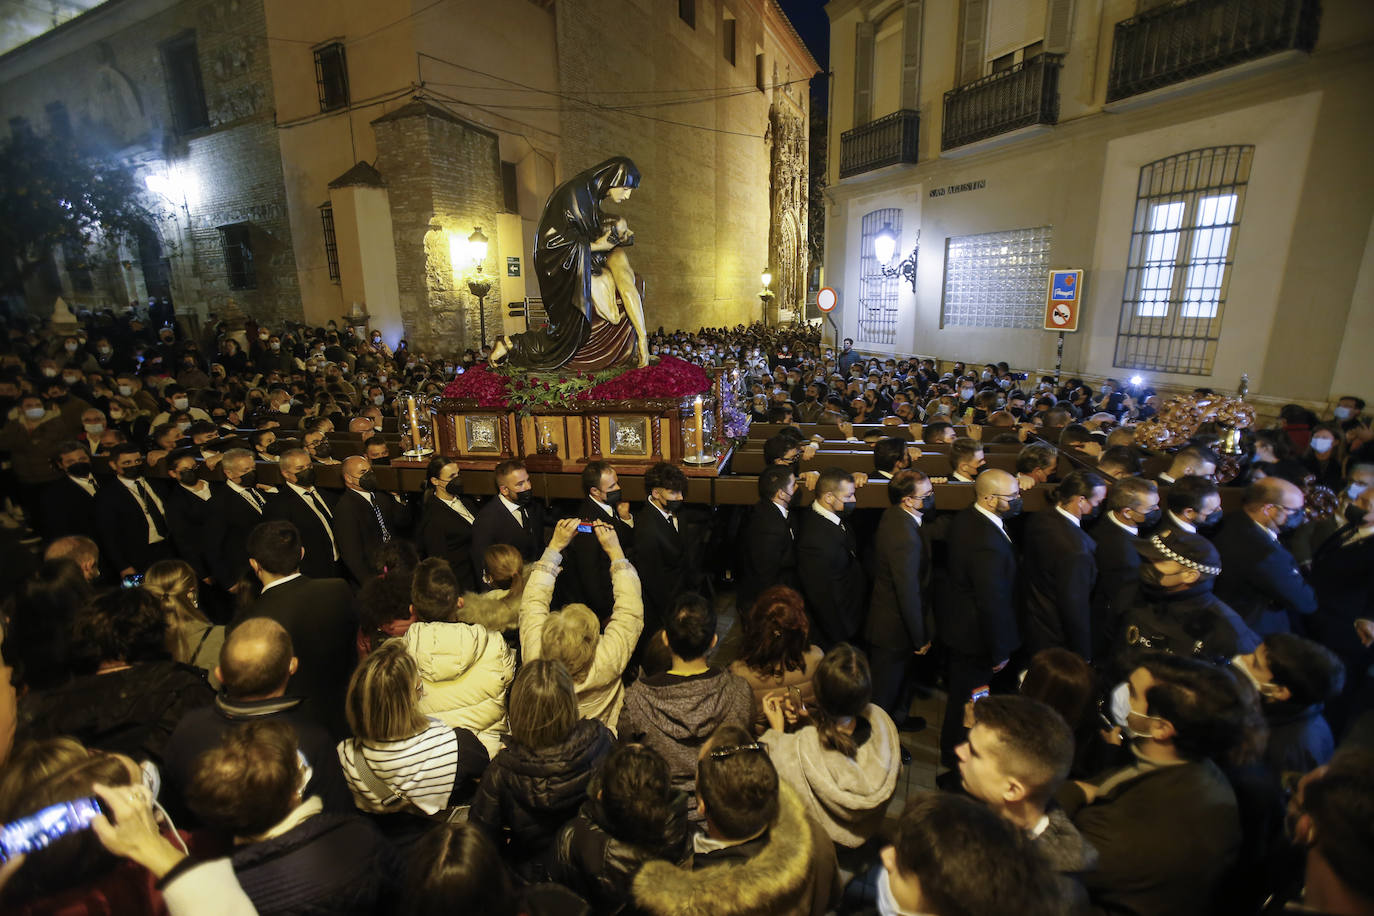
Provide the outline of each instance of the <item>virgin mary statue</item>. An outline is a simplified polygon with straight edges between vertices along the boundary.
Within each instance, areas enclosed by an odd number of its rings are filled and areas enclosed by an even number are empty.
[[[624,219],[601,210],[605,200],[626,201],[640,182],[640,172],[627,157],[613,157],[559,185],[547,202],[538,229],[534,253],[534,266],[548,319],[547,325],[496,340],[491,357],[492,365],[506,358],[512,365],[533,370],[550,370],[570,365],[591,370],[632,361],[639,365],[648,364],[641,283],[635,279],[624,250],[634,239]]]

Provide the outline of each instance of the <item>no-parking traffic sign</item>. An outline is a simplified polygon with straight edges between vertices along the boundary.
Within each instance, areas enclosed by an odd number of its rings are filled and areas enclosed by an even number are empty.
[[[1051,270],[1049,277],[1044,323],[1044,330],[1060,332],[1076,332],[1078,328],[1083,270],[1079,269]]]

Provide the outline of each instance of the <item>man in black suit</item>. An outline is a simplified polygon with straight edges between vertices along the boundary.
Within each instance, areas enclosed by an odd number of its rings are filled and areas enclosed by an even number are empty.
[[[1116,643],[1123,615],[1133,604],[1139,584],[1140,556],[1136,546],[1143,532],[1149,533],[1159,522],[1162,513],[1158,488],[1153,481],[1139,477],[1124,477],[1111,485],[1106,502],[1107,510],[1088,532],[1094,543],[1094,556],[1098,573],[1091,600],[1091,616],[1093,657],[1105,661],[1110,647]]]
[[[527,563],[538,559],[544,548],[544,529],[543,506],[535,500],[528,472],[521,461],[514,459],[502,462],[493,471],[498,494],[477,514],[473,528],[471,552],[474,570],[483,569],[485,549],[494,544],[507,544],[517,548]]]
[[[612,613],[613,598],[609,557],[598,541],[594,532],[580,532],[573,539],[565,553],[565,566],[571,566],[556,581],[565,588],[565,603],[580,602],[591,608],[604,623]],[[587,464],[580,477],[585,497],[578,509],[578,517],[585,521],[605,521],[613,527],[622,546],[628,555],[633,553],[634,520],[628,503],[624,501],[617,473],[608,462],[592,461]]]
[[[858,558],[855,536],[848,523],[856,504],[854,477],[840,468],[827,468],[817,479],[811,510],[802,520],[797,545],[797,564],[801,590],[813,623],[812,639],[823,648],[828,649],[841,642],[852,641],[862,629],[867,592],[864,572]]]
[[[170,480],[166,500],[169,524],[178,555],[194,569],[198,580],[202,581],[212,578],[211,554],[218,548],[214,536],[214,515],[213,492],[209,482],[200,477],[197,468],[196,452],[189,448],[172,451],[165,460]]]
[[[276,493],[276,489],[258,485],[253,453],[243,447],[225,451],[221,463],[226,482],[213,489],[212,501],[215,527],[209,536],[217,548],[210,558],[214,578],[223,589],[238,593],[246,576],[251,574],[246,544],[250,531],[263,521],[268,498]]]
[[[263,587],[258,599],[236,616],[234,625],[253,617],[269,617],[282,625],[290,636],[299,665],[287,685],[288,694],[305,698],[304,711],[339,740],[350,735],[343,707],[347,685],[354,668],[358,620],[351,588],[342,578],[312,579],[298,572],[303,550],[297,530],[287,521],[267,521],[254,528],[247,539],[250,566]]]
[[[1083,524],[1095,517],[1107,494],[1106,482],[1096,473],[1079,470],[1066,475],[1054,494],[1054,506],[1030,515],[1024,528],[1023,555],[1021,565],[1024,601],[1022,622],[1023,644],[1027,657],[1045,648],[1059,647],[1071,650],[1086,660],[1092,661],[1091,596],[1097,575],[1093,540],[1082,529]]]
[[[790,508],[796,488],[796,478],[790,466],[774,465],[766,468],[759,478],[758,492],[761,499],[750,508],[739,533],[737,545],[737,607],[742,621],[747,616],[759,594],[771,586],[782,585],[798,590],[800,583],[797,575],[794,521]]]
[[[74,440],[59,444],[55,461],[63,476],[45,486],[40,503],[39,528],[45,540],[51,541],[64,536],[79,535],[94,538],[97,534],[95,504],[99,487],[93,473],[91,455],[82,443]]]
[[[1232,515],[1221,527],[1213,540],[1221,557],[1222,571],[1215,585],[1216,596],[1230,606],[1260,636],[1291,632],[1298,617],[1312,614],[1317,606],[1315,593],[1299,571],[1291,553],[1279,540],[1280,533],[1292,531],[1306,520],[1303,491],[1292,483],[1279,477],[1267,477],[1252,483],[1245,491],[1241,513]]]
[[[143,479],[146,466],[143,452],[135,445],[123,442],[111,450],[110,464],[117,476],[115,480],[100,489],[96,498],[97,527],[103,556],[109,560],[109,568],[121,577],[144,572],[153,562],[175,556],[161,482]]]
[[[875,536],[873,554],[873,588],[864,632],[872,672],[873,702],[888,712],[898,727],[909,731],[922,729],[926,723],[919,717],[909,717],[914,658],[925,655],[931,647],[934,629],[930,603],[925,599],[930,579],[929,550],[921,532],[927,518],[933,518],[935,511],[934,487],[926,474],[916,469],[899,470],[886,486],[890,506],[883,513]],[[909,756],[903,748],[904,760]]]
[[[264,514],[265,519],[290,521],[297,529],[305,552],[300,571],[311,578],[330,578],[338,575],[339,552],[333,528],[335,497],[316,487],[316,471],[305,448],[291,448],[281,453],[279,467],[283,482],[276,495],[269,499]]]
[[[1015,551],[1005,527],[1005,521],[1021,513],[1022,503],[1017,477],[996,468],[980,472],[975,483],[975,503],[957,514],[949,527],[949,598],[937,608],[938,633],[947,651],[948,700],[940,741],[941,763],[952,768],[956,765],[955,748],[965,740],[964,705],[971,693],[1001,671],[1021,642],[1015,614],[1017,563]]]
[[[661,461],[646,472],[644,481],[648,499],[635,518],[636,568],[646,572],[642,577],[644,624],[639,643],[640,648],[661,629],[679,594],[700,589],[699,552],[690,541],[679,517],[687,482],[685,474],[678,467]]]
[[[462,592],[473,592],[482,580],[483,568],[474,568],[471,546],[477,511],[476,504],[463,494],[463,486],[458,463],[441,457],[431,460],[427,476],[432,491],[425,498],[415,540],[423,558],[439,557],[448,561]]]
[[[385,543],[398,535],[408,520],[406,508],[392,494],[382,491],[368,459],[361,456],[351,456],[342,463],[343,480],[346,488],[334,506],[333,528],[342,564],[351,580],[360,584],[376,575],[374,561],[377,550]]]
[[[1190,534],[1210,534],[1222,520],[1221,497],[1217,485],[1209,478],[1190,474],[1172,483],[1165,483],[1161,477],[1160,483],[1161,499],[1166,508],[1159,529],[1156,533],[1162,533],[1165,528],[1171,528]]]
[[[1349,717],[1360,711],[1359,697],[1367,697],[1370,681],[1369,672],[1374,662],[1374,648],[1366,642],[1374,634],[1369,631],[1367,622],[1374,613],[1374,555],[1374,488],[1365,488],[1344,510],[1345,524],[1318,546],[1314,555],[1311,577],[1316,589],[1319,610],[1306,620],[1308,633],[1336,653],[1345,664],[1348,674],[1344,694],[1328,706],[1327,717],[1336,733],[1340,734]],[[1360,619],[1367,621],[1363,628],[1358,628]]]

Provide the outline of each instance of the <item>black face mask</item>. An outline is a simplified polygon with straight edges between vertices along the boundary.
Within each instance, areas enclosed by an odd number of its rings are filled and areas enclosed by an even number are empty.
[[[1212,529],[1219,525],[1223,517],[1223,510],[1219,508],[1205,517],[1197,519],[1194,524],[1199,530],[1206,529]]]
[[[1158,525],[1162,517],[1163,511],[1160,507],[1156,506],[1155,508],[1146,513],[1143,513],[1143,519],[1138,527],[1141,529],[1150,529]]]
[[[801,461],[799,457],[786,465],[795,477],[799,477],[801,473]]]
[[[358,485],[361,490],[371,493],[377,491],[379,486],[376,476],[370,469],[360,476],[358,480]]]
[[[314,487],[317,481],[317,477],[316,470],[312,467],[307,467],[295,473],[296,481],[296,485],[302,488],[307,489]]]
[[[525,490],[515,494],[514,500],[518,506],[525,508],[532,504],[534,496],[532,490]]]
[[[1102,510],[1102,504],[1100,503],[1097,505],[1092,507],[1088,513],[1084,514],[1081,518],[1081,522],[1085,524],[1093,521],[1098,518]]]
[[[1367,516],[1367,510],[1357,505],[1351,504],[1344,509],[1344,517],[1348,523],[1361,527]]]
[[[328,458],[332,457],[332,451],[330,443],[326,441],[321,441],[315,448],[314,453],[317,458]]]
[[[1019,496],[1017,497],[1003,500],[1008,504],[1006,508],[1000,512],[1000,517],[1004,519],[1012,518],[1021,515],[1023,508],[1023,498]]]
[[[1288,512],[1283,522],[1278,526],[1280,531],[1287,532],[1294,530],[1305,522],[1306,518],[1306,512],[1302,510]]]
[[[81,478],[88,477],[92,474],[93,468],[91,462],[85,461],[80,461],[67,466],[66,473],[71,476]]]
[[[664,502],[664,509],[670,514],[677,514],[680,510],[685,501],[679,497],[678,499],[666,499]]]
[[[936,498],[933,492],[923,498],[920,506],[920,510],[924,518],[928,518],[936,509]]]
[[[372,466],[389,466],[391,462],[391,458],[387,457],[385,458],[376,458],[371,460]]]
[[[839,517],[843,519],[849,518],[853,513],[857,504],[857,500],[843,502],[838,513]]]
[[[605,504],[615,509],[622,502],[623,491],[619,489],[605,493]]]
[[[188,469],[178,473],[177,478],[180,483],[187,487],[194,487],[199,481],[199,477],[194,469]]]
[[[145,470],[145,465],[140,464],[129,467],[121,468],[119,471],[120,476],[130,480],[137,480],[143,477]]]
[[[454,478],[444,483],[444,490],[448,495],[456,498],[462,495],[463,491],[463,485],[460,478]]]
[[[257,484],[257,473],[255,469],[244,474],[238,481],[239,486],[245,489],[253,489]]]

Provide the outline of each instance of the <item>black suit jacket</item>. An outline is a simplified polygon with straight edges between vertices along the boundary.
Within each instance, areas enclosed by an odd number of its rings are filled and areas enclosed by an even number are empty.
[[[827,649],[841,642],[852,640],[863,629],[864,605],[867,594],[866,579],[858,557],[854,533],[846,527],[841,527],[811,510],[800,522],[800,532],[797,542],[797,567],[803,595],[815,626],[812,639]]]
[[[897,504],[883,511],[875,536],[873,555],[873,586],[864,635],[870,645],[893,649],[912,650],[922,647],[932,639],[933,627],[923,593],[923,579],[928,578],[927,551],[923,541],[921,528],[913,517]]]
[[[498,495],[490,500],[476,515],[472,533],[471,548],[473,570],[483,569],[485,549],[494,544],[508,544],[517,548],[527,563],[538,559],[544,549],[544,509],[541,502],[533,499],[526,508],[527,526],[523,528]]]
[[[565,587],[565,601],[585,603],[604,621],[611,615],[614,601],[610,573],[610,560],[594,533],[577,533],[565,553],[564,570],[557,583]],[[609,516],[588,496],[578,508],[578,518],[602,520],[613,525],[622,547],[629,557],[634,553],[634,527],[621,519],[614,513]]]
[[[334,530],[342,563],[353,581],[361,584],[374,575],[373,560],[377,551],[386,540],[384,536],[371,502],[359,491],[347,489],[338,498],[334,511]],[[408,513],[403,505],[389,493],[378,491],[371,495],[375,498],[390,537],[399,536],[408,518]]]
[[[337,578],[317,579],[302,576],[265,590],[250,606],[235,616],[234,625],[252,617],[268,617],[280,623],[291,636],[294,654],[298,660],[298,670],[288,683],[287,694],[305,698],[304,710],[338,739],[350,735],[344,712],[344,700],[348,682],[355,667],[358,621],[352,590],[345,580]]]
[[[481,580],[482,568],[474,568],[472,550],[473,526],[430,492],[424,499],[420,521],[416,534],[416,541],[422,557],[440,557],[448,561],[463,591],[474,591]],[[476,521],[478,511],[470,497],[459,497]]]
[[[1005,661],[1020,643],[1014,602],[1018,565],[1012,544],[996,525],[971,505],[957,514],[950,525],[948,540],[949,552],[948,600],[942,603],[937,616],[942,643],[948,648],[989,666]]]
[[[265,514],[254,510],[246,498],[231,489],[227,483],[212,483],[213,529],[208,535],[217,547],[210,560],[214,577],[221,587],[229,588],[251,573],[246,544],[248,536],[252,529],[265,520]],[[259,491],[266,501],[271,494]]]
[[[644,637],[650,636],[660,629],[679,593],[698,589],[700,585],[700,577],[696,559],[698,555],[686,535],[686,522],[679,517],[679,530],[675,530],[654,504],[647,502],[635,516],[635,567],[640,572],[644,602]]]
[[[98,490],[96,500],[96,519],[102,556],[109,562],[109,572],[115,573],[130,567],[141,573],[158,557],[149,545],[150,525],[139,502],[120,480],[111,480]],[[162,503],[164,518],[167,513],[167,494],[163,480],[143,479],[142,483],[149,488]],[[175,547],[170,529],[164,533],[169,546]]]
[[[797,515],[791,508],[786,519],[772,500],[760,500],[749,509],[737,540],[737,603],[742,617],[746,615],[760,593],[772,586],[782,585],[797,589],[801,585],[797,574],[795,533],[793,527]]]
[[[1348,660],[1367,654],[1357,636],[1353,624],[1358,618],[1374,618],[1374,536],[1350,542],[1356,526],[1346,525],[1322,543],[1315,554],[1312,570],[1312,579],[1316,586],[1318,611],[1305,622],[1310,635]]]
[[[299,533],[304,552],[300,567],[302,573],[312,578],[329,578],[339,575],[338,565],[334,558],[334,544],[331,540],[330,532],[307,501],[284,483],[278,487],[278,492],[269,498],[264,513],[264,520],[285,520],[293,524]],[[316,488],[315,492],[330,514],[334,513],[337,502],[336,494]]]
[[[1213,540],[1221,558],[1222,570],[1215,583],[1214,593],[1227,604],[1261,637],[1280,632],[1290,632],[1298,615],[1309,615],[1317,609],[1315,592],[1302,576],[1291,553],[1243,512],[1236,512],[1224,521]]]
[[[178,556],[194,568],[199,580],[213,575],[211,558],[219,546],[214,536],[214,518],[215,512],[213,488],[209,499],[202,499],[178,483],[172,483],[164,501],[167,511],[167,515]]]
[[[1135,547],[1140,538],[1131,534],[1109,518],[1104,517],[1088,532],[1095,544],[1095,558],[1099,574],[1091,598],[1094,656],[1104,661],[1124,614],[1134,603],[1139,584],[1140,557]]]
[[[1024,560],[1020,566],[1023,588],[1023,641],[1029,655],[1051,646],[1067,648],[1086,659],[1092,659],[1091,596],[1097,575],[1093,539],[1052,506],[1029,515],[1024,530]]]
[[[96,519],[96,497],[89,494],[65,473],[59,479],[48,484],[43,491],[40,504],[40,530],[44,539],[50,541],[64,536],[79,535],[96,538],[98,534]],[[103,485],[109,485],[112,481],[95,478],[98,492]]]

